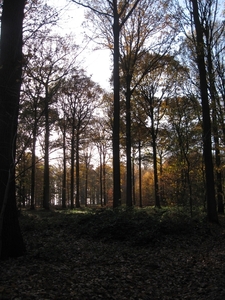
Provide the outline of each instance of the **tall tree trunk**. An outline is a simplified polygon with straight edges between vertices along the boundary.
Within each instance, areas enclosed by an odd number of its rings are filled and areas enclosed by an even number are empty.
[[[113,56],[114,64],[113,80],[114,90],[114,108],[113,131],[113,206],[114,208],[119,206],[121,196],[120,185],[120,141],[119,137],[120,125],[120,97],[119,92],[120,88],[119,67],[119,34],[120,30],[119,21],[119,17],[117,9],[117,0],[113,0],[114,14],[113,34],[114,36],[114,58]]]
[[[50,199],[50,190],[49,171],[49,137],[50,133],[49,124],[49,112],[48,97],[48,93],[46,93],[45,102],[45,146],[44,165],[44,181],[43,200],[43,208],[47,210],[49,209]]]
[[[34,115],[34,119],[35,119],[33,131],[33,135],[32,152],[32,161],[31,178],[31,210],[34,210],[35,208],[35,191],[36,173],[36,148],[37,130],[37,108],[35,104]]]
[[[126,152],[127,170],[126,174],[127,178],[126,187],[126,205],[129,207],[133,206],[132,205],[132,178],[131,159],[131,103],[130,105],[131,97],[131,92],[130,88],[131,82],[131,76],[127,74],[126,83]]]
[[[219,99],[216,88],[215,83],[215,78],[213,64],[211,49],[211,43],[209,33],[209,28],[207,28],[206,32],[205,30],[207,45],[207,55],[209,82],[209,88],[212,104],[212,126],[213,136],[215,148],[215,152],[216,172],[216,189],[217,195],[218,213],[224,214],[223,193],[223,178],[221,170],[222,169],[221,162],[221,157],[219,140],[219,136],[217,114],[217,103],[218,103],[217,99]]]
[[[86,155],[85,158],[85,184],[84,199],[84,203],[86,208],[87,206],[87,198],[88,194],[87,196],[88,184],[88,173],[89,165],[88,158],[89,160],[88,155]]]
[[[141,163],[141,145],[140,136],[139,139],[138,144],[139,160],[139,206],[141,207],[143,206],[142,199],[142,178]]]
[[[31,201],[30,199],[31,205],[30,207],[32,210],[35,209],[35,189],[36,171],[36,131],[37,133],[36,126],[36,121],[34,125],[33,136],[32,153],[32,159],[31,176]]]
[[[102,157],[102,147],[100,144],[99,150],[100,160],[99,175],[100,192],[100,202],[102,208],[103,206],[103,172]]]
[[[1,20],[1,37],[0,44],[1,48],[0,57],[0,139],[0,224],[0,258],[17,257],[24,254],[25,248],[22,237],[18,220],[18,216],[16,204],[15,183],[15,160],[16,140],[18,116],[22,70],[22,31],[23,13],[25,5],[25,0],[5,0],[3,3],[3,10]]]
[[[149,112],[150,112],[151,126],[150,132],[151,134],[152,141],[153,159],[154,180],[154,187],[155,203],[155,207],[160,208],[161,208],[160,201],[159,186],[158,177],[158,173],[157,154],[157,141],[156,143],[157,138],[157,134],[156,129],[154,125],[155,121],[154,116],[154,96],[152,95],[150,95],[148,100],[150,105]]]
[[[63,120],[63,174],[62,191],[62,208],[66,208],[66,183],[67,175],[66,158],[66,127],[65,120]]]
[[[76,208],[79,208],[80,206],[80,176],[79,178],[80,169],[79,152],[79,133],[77,133],[76,144],[76,195],[75,202]],[[78,132],[78,129],[77,130]]]
[[[133,205],[136,205],[135,189],[135,151],[133,146],[133,153],[132,168],[132,185],[133,201]]]
[[[157,158],[157,154],[156,137],[155,132],[153,126],[152,127],[152,131],[151,129],[152,135],[152,141],[153,155],[153,159],[154,177],[154,183],[155,201],[155,207],[160,208],[161,208],[160,201],[159,187],[158,176],[158,171]],[[153,123],[153,120],[152,121]]]
[[[194,24],[195,26],[197,37],[196,51],[197,59],[197,63],[199,72],[200,82],[200,89],[202,104],[203,130],[203,153],[205,165],[206,181],[207,208],[207,214],[209,222],[218,222],[218,217],[216,205],[213,166],[212,152],[211,139],[211,127],[210,112],[207,85],[207,75],[205,66],[204,47],[203,29],[200,22],[199,17],[198,0],[191,0],[193,7]]]
[[[74,167],[75,151],[75,136],[74,136],[75,134],[74,125],[72,129],[71,147],[71,174],[70,178],[71,176],[70,187],[70,197],[71,209],[75,208],[74,207]]]
[[[104,206],[106,206],[107,202],[106,187],[106,154],[104,149],[103,154],[103,194],[104,202]]]

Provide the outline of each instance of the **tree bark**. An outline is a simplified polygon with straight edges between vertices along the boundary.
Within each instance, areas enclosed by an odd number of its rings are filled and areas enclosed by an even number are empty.
[[[75,170],[74,166],[75,152],[75,132],[74,125],[73,123],[71,142],[71,172],[70,193],[70,204],[72,210],[74,207],[74,168]]]
[[[202,105],[203,129],[203,152],[205,168],[206,180],[206,186],[207,208],[207,217],[210,222],[218,222],[218,217],[216,205],[215,191],[214,180],[214,175],[212,154],[211,135],[211,127],[210,112],[207,85],[207,76],[205,64],[204,50],[204,46],[203,29],[200,22],[199,17],[198,0],[191,0],[193,7],[194,24],[195,26],[197,37],[196,51],[197,59],[197,63],[199,72],[200,82],[200,89]]]
[[[152,143],[153,155],[153,159],[154,177],[154,183],[155,201],[155,207],[160,208],[161,208],[160,201],[159,185],[158,178],[158,173],[157,156],[157,149],[156,136],[155,131],[153,127],[154,122],[152,125]],[[152,121],[153,123],[153,120]]]
[[[106,157],[105,148],[103,151],[103,194],[104,202],[104,206],[106,206],[107,202],[106,186]]]
[[[33,136],[32,153],[32,161],[31,178],[31,210],[34,210],[35,208],[35,190],[36,172],[36,129],[34,128]],[[36,127],[36,122],[34,126]]]
[[[79,129],[77,129],[76,144],[76,193],[75,204],[76,208],[79,208],[80,206],[80,176],[80,161],[79,148],[80,144],[79,133]]]
[[[114,181],[113,188],[113,206],[114,208],[119,206],[121,196],[120,185],[120,141],[119,137],[120,125],[120,97],[119,92],[120,88],[119,67],[119,34],[120,30],[119,21],[119,17],[117,9],[117,0],[113,0],[114,14],[114,22],[113,26],[114,44],[114,57],[113,55],[114,63],[114,69],[113,73],[114,77],[113,83],[114,89],[114,108],[113,131],[113,183]]]
[[[103,171],[102,156],[103,156],[102,145],[100,145],[99,148],[99,156],[100,160],[99,173],[99,177],[100,193],[100,202],[102,208],[103,206]]]
[[[217,195],[218,213],[224,214],[224,206],[223,201],[224,197],[223,192],[223,178],[221,168],[222,170],[221,159],[220,147],[219,138],[218,122],[217,117],[217,103],[220,101],[216,101],[219,99],[215,83],[215,74],[213,66],[212,51],[211,46],[212,48],[212,42],[210,38],[209,28],[207,28],[205,32],[206,37],[207,49],[207,55],[209,84],[209,88],[212,104],[212,129],[215,148],[215,152],[216,172],[216,189]]]
[[[66,208],[66,187],[67,175],[66,158],[66,130],[65,117],[63,120],[63,125],[62,123],[63,129],[62,127],[63,131],[63,175],[62,192],[62,207],[63,209]]]
[[[48,100],[49,102],[48,92],[46,92],[45,103],[45,147],[44,166],[44,181],[43,200],[43,208],[47,210],[49,209],[50,199],[50,190],[49,171],[49,138],[50,134],[49,123],[49,107]]]
[[[127,74],[126,83],[126,150],[127,170],[127,174],[126,199],[126,206],[131,207],[133,203],[132,202],[132,177],[131,158],[131,92],[130,88],[131,84],[131,76]]]
[[[3,9],[1,21],[1,30],[0,75],[0,167],[0,254],[0,258],[17,257],[24,254],[25,248],[22,237],[18,220],[18,214],[16,204],[15,177],[15,162],[16,140],[19,106],[20,93],[22,70],[22,26],[24,14],[25,0],[5,0],[3,3]]]
[[[141,146],[140,135],[139,138],[138,145],[139,161],[139,206],[142,207],[143,207],[142,198],[142,177],[141,162],[142,159],[141,154]]]

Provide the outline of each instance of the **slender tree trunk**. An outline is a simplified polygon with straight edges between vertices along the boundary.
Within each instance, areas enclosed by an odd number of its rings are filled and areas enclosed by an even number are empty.
[[[22,71],[22,32],[23,12],[25,5],[25,0],[4,0],[1,20],[0,61],[0,126],[0,170],[0,258],[17,257],[24,254],[25,248],[22,237],[18,220],[18,214],[16,204],[15,181],[15,160],[16,140],[19,105],[20,91]]]
[[[133,153],[132,168],[132,185],[133,201],[133,205],[136,205],[135,189],[135,155],[134,146],[133,148]]]
[[[36,142],[37,136],[36,138],[37,132],[37,109],[35,104],[34,119],[35,119],[33,133],[32,153],[32,161],[31,178],[31,210],[34,210],[35,208],[35,193],[36,175]]]
[[[45,147],[44,166],[44,182],[43,201],[43,208],[48,210],[49,209],[50,199],[50,190],[49,171],[49,137],[50,133],[49,124],[49,113],[48,96],[46,92],[45,103]]]
[[[129,75],[127,77],[126,84],[127,88],[126,89],[126,152],[127,170],[126,175],[127,179],[126,186],[126,205],[129,207],[133,206],[132,205],[132,179],[131,160],[131,106],[130,102],[131,98],[131,91],[130,89],[131,79]]]
[[[79,208],[80,206],[80,179],[79,175],[80,171],[79,152],[79,133],[77,133],[76,144],[76,197],[75,202],[76,208]]]
[[[66,127],[65,120],[63,120],[63,174],[62,191],[62,207],[63,209],[66,208],[66,183],[67,175],[66,158]]]
[[[139,156],[139,206],[141,207],[143,206],[142,199],[142,179],[141,164],[141,142],[139,138],[138,148]]]
[[[217,114],[217,99],[219,98],[217,92],[215,84],[215,78],[214,74],[212,57],[211,52],[211,45],[209,35],[209,30],[208,28],[206,32],[207,50],[207,60],[208,64],[209,82],[209,88],[212,104],[212,126],[213,136],[215,148],[215,152],[216,172],[216,189],[217,195],[218,213],[224,214],[223,193],[222,173],[221,170],[222,169],[221,162],[221,155],[220,150],[219,137]]]
[[[154,183],[155,201],[155,207],[160,208],[161,208],[160,201],[159,189],[158,176],[157,156],[156,141],[156,137],[155,132],[152,125],[152,141],[153,155],[153,159],[154,177]]]
[[[75,134],[74,125],[72,129],[71,147],[71,174],[70,178],[71,176],[70,189],[70,200],[71,204],[70,205],[72,210],[74,207],[74,167],[75,151],[75,136],[74,136]]]
[[[88,194],[87,196],[88,184],[88,165],[89,167],[88,158],[88,154],[85,158],[85,166],[86,164],[85,173],[85,193],[84,197],[85,207],[87,207],[87,198]]]
[[[218,222],[218,217],[216,205],[215,191],[214,180],[214,175],[212,154],[211,137],[211,127],[210,112],[207,85],[207,77],[205,65],[203,29],[200,23],[199,17],[198,0],[191,0],[193,7],[193,11],[194,21],[197,37],[196,51],[197,57],[197,63],[199,72],[200,82],[200,89],[202,104],[203,128],[203,154],[205,163],[206,183],[207,207],[207,214],[209,222]]]
[[[213,95],[211,90],[211,96],[213,104],[213,113],[212,111],[213,119],[213,134],[215,149],[215,153],[216,173],[216,185],[217,199],[218,209],[218,213],[222,214],[224,213],[224,209],[223,198],[224,200],[223,191],[223,178],[221,170],[222,169],[221,158],[220,147],[219,143],[219,139],[218,135],[219,135],[217,122],[216,113],[216,107],[215,109],[216,102],[214,96],[214,92]]]
[[[34,210],[35,208],[35,189],[36,173],[36,137],[33,137],[32,154],[32,161],[31,178],[31,206],[31,210]]]
[[[113,34],[114,36],[114,58],[113,56],[114,64],[113,80],[114,90],[114,108],[113,131],[113,206],[114,208],[119,206],[121,196],[120,185],[120,141],[119,137],[120,127],[120,97],[119,92],[120,88],[119,67],[119,34],[120,30],[119,23],[119,17],[117,9],[117,0],[113,0],[114,14]]]
[[[158,173],[157,154],[157,141],[156,143],[157,135],[156,130],[154,124],[154,108],[153,103],[154,105],[154,100],[153,96],[149,96],[151,97],[148,99],[150,106],[150,111],[151,127],[151,131],[150,129],[152,141],[153,156],[153,160],[154,178],[154,185],[155,203],[155,207],[160,208],[161,208],[160,201],[159,186],[158,177]]]
[[[99,175],[100,192],[100,203],[102,207],[103,205],[103,175],[102,177],[103,172],[102,157],[102,148],[101,145],[99,149],[100,159]]]
[[[106,188],[106,156],[105,151],[104,149],[103,158],[103,193],[104,205],[105,207],[107,203]]]

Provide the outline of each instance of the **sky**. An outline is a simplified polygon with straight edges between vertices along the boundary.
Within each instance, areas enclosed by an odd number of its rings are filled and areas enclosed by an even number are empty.
[[[92,80],[100,84],[101,87],[109,91],[110,89],[109,79],[111,75],[111,54],[109,50],[105,49],[97,50],[93,51],[94,45],[95,44],[91,43],[87,47],[83,40],[84,39],[82,23],[84,20],[84,8],[80,7],[68,0],[51,0],[46,2],[58,8],[63,8],[63,11],[59,14],[61,15],[60,20],[59,27],[58,27],[61,32],[60,34],[67,33],[71,33],[75,35],[75,42],[79,45],[84,49],[80,55],[79,60],[82,60],[82,66],[89,76],[91,76]]]

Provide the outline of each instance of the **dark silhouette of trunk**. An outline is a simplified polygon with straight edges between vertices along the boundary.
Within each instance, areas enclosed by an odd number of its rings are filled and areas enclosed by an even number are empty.
[[[138,145],[139,161],[139,206],[141,207],[143,206],[142,199],[142,179],[141,164],[141,142],[139,137]]]
[[[155,131],[152,125],[151,136],[152,134],[152,143],[153,155],[153,159],[154,177],[154,183],[155,201],[155,207],[160,208],[161,208],[160,201],[159,189],[158,174],[157,156],[157,151],[156,136]]]
[[[79,140],[80,142],[79,135],[79,130],[77,129],[76,146],[76,195],[75,202],[76,208],[79,208],[80,206],[80,179],[79,175],[80,171],[79,152]]]
[[[63,131],[63,174],[62,191],[62,207],[63,209],[66,208],[66,183],[67,175],[66,158],[66,127],[65,120],[63,120],[63,125],[62,123],[63,129],[62,127]]]
[[[205,31],[207,47],[207,55],[209,84],[209,88],[212,104],[212,126],[213,136],[215,148],[215,152],[216,172],[216,189],[217,195],[218,213],[224,214],[223,193],[223,178],[221,170],[222,169],[221,160],[220,146],[219,141],[219,136],[217,120],[217,107],[216,107],[218,102],[220,102],[216,100],[219,98],[217,92],[215,84],[215,78],[214,74],[212,57],[211,48],[211,42],[209,34],[209,28],[207,27]]]
[[[160,198],[164,203],[165,206],[165,201],[164,188],[162,176],[163,174],[163,153],[164,152],[160,151],[159,155],[160,167],[160,171],[159,169],[160,175],[159,185],[160,187],[159,191],[160,193]]]
[[[74,207],[74,171],[75,167],[74,163],[75,155],[75,133],[74,124],[72,130],[71,147],[71,174],[70,178],[71,176],[70,189],[70,197],[71,209],[75,208]]]
[[[103,171],[102,156],[102,146],[100,145],[99,153],[100,155],[100,160],[99,175],[100,191],[100,203],[102,207],[103,205]]]
[[[31,178],[31,205],[30,209],[33,210],[35,209],[35,190],[36,172],[36,134],[34,133],[33,137],[32,152],[32,161]],[[36,131],[36,128],[33,130]]]
[[[119,92],[120,88],[119,67],[119,35],[120,29],[119,20],[119,16],[117,8],[117,0],[113,0],[114,18],[113,30],[114,40],[114,51],[113,56],[114,68],[113,75],[114,97],[114,107],[113,130],[113,208],[118,207],[120,203],[121,194],[120,187],[120,141],[119,137],[120,127],[120,97]]]
[[[49,170],[49,137],[50,133],[49,122],[49,109],[48,100],[49,102],[48,95],[48,91],[44,100],[45,102],[45,109],[44,113],[45,119],[45,146],[44,165],[44,181],[43,200],[43,208],[47,210],[49,209],[50,199],[50,189]]]
[[[154,111],[154,93],[150,92],[150,93],[145,95],[146,102],[148,103],[149,107],[149,116],[151,120],[151,124],[150,131],[152,141],[153,159],[154,179],[154,187],[155,203],[155,207],[160,208],[161,208],[160,201],[159,187],[158,176],[157,154],[157,127],[153,124],[155,124]],[[153,90],[154,92],[154,88],[150,88]]]
[[[106,206],[107,202],[106,187],[106,154],[104,150],[103,155],[103,194],[104,202],[104,206]]]
[[[16,204],[15,185],[15,160],[16,140],[18,116],[22,70],[22,32],[23,12],[25,4],[25,0],[5,0],[3,3],[3,8],[1,20],[0,61],[0,126],[0,170],[0,258],[17,257],[24,254],[25,248],[22,237],[18,220],[18,213]]]
[[[133,146],[133,153],[132,168],[132,185],[133,201],[133,205],[136,205],[135,190],[135,151]]]
[[[35,119],[33,131],[33,136],[32,141],[33,139],[32,146],[32,161],[31,178],[31,205],[30,209],[33,210],[35,209],[35,193],[36,175],[36,149],[37,131],[37,110],[37,106],[35,102],[34,107],[34,121]]]
[[[127,171],[126,178],[127,176],[126,189],[126,205],[129,207],[133,206],[132,205],[132,178],[131,159],[131,102],[131,92],[130,88],[131,82],[131,76],[127,74],[126,83],[126,153],[127,167]]]
[[[204,47],[203,29],[199,19],[198,0],[192,0],[194,23],[195,27],[197,36],[196,44],[196,48],[197,62],[199,72],[200,84],[200,89],[202,105],[203,129],[203,153],[205,165],[206,183],[207,210],[207,216],[209,221],[218,223],[218,217],[216,205],[215,191],[214,178],[213,161],[212,157],[211,134],[211,127],[210,112],[208,94],[207,75],[205,66]]]
[[[88,155],[86,155],[85,158],[85,184],[84,199],[85,207],[87,207],[87,198],[88,194],[87,196],[88,182],[88,172],[89,166]]]

